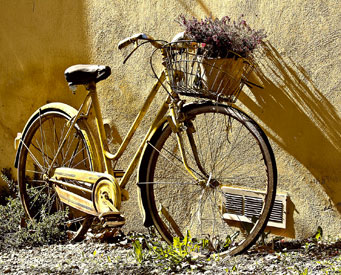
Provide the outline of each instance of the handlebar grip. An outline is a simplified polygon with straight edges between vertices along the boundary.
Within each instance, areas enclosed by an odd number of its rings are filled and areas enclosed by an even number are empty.
[[[126,38],[118,43],[118,49],[122,49],[135,42],[140,39],[146,40],[150,40],[149,39],[148,35],[147,35],[143,33],[138,33],[140,34],[134,34],[133,36]]]

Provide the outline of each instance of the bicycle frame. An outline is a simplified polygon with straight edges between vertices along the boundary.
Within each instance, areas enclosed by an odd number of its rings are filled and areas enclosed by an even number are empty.
[[[24,127],[23,134],[18,134],[18,148],[16,162],[20,195],[26,214],[32,219],[44,218],[46,209],[51,213],[66,209],[65,226],[72,232],[74,240],[80,240],[93,222],[101,229],[122,227],[126,221],[120,210],[121,202],[130,199],[125,187],[137,166],[138,201],[145,227],[153,225],[167,242],[171,243],[176,235],[182,239],[187,228],[187,216],[190,222],[189,227],[194,229],[201,228],[196,237],[217,235],[218,246],[224,243],[226,236],[238,236],[241,231],[225,230],[227,224],[248,231],[248,236],[241,236],[232,247],[232,254],[241,252],[253,244],[266,225],[275,199],[277,173],[274,156],[270,144],[263,131],[250,117],[232,106],[244,83],[241,79],[238,88],[222,98],[216,89],[204,86],[206,82],[200,66],[201,59],[194,54],[187,58],[186,44],[165,45],[149,38],[142,33],[119,42],[119,49],[139,40],[152,44],[162,53],[164,70],[159,76],[152,70],[158,79],[150,91],[135,119],[116,152],[110,152],[95,83],[110,76],[110,67],[95,65],[75,65],[64,71],[69,85],[86,85],[87,94],[78,110],[63,103],[50,103],[43,106],[34,113]],[[142,122],[162,85],[168,94],[149,126],[125,170],[115,170],[118,162],[130,144],[135,133]],[[242,190],[247,195],[251,192],[263,192],[264,196],[257,198],[245,212],[244,200],[230,196],[233,189]],[[211,101],[185,103],[179,95],[202,97]],[[235,207],[229,207],[237,199],[243,202]],[[177,61],[183,62],[183,66],[174,66]],[[237,129],[232,132],[232,121]],[[249,223],[252,227],[247,227],[244,223]],[[225,100],[229,105],[220,103]]]
[[[172,130],[176,132],[180,151],[182,156],[183,163],[187,171],[191,174],[193,178],[197,180],[197,178],[188,166],[186,158],[183,150],[182,137],[179,128],[179,123],[176,117],[175,104],[172,104],[171,96],[168,95],[151,124],[144,138],[140,144],[138,149],[120,180],[118,181],[110,161],[117,161],[122,155],[131,141],[134,134],[140,125],[156,95],[166,78],[166,73],[163,71],[158,81],[154,85],[146,99],[141,109],[117,151],[115,154],[109,152],[105,130],[96,89],[95,83],[90,83],[87,87],[88,93],[77,113],[71,120],[70,127],[71,128],[75,125],[78,119],[87,118],[87,115],[82,115],[83,109],[88,106],[87,112],[89,112],[90,107],[93,106],[96,128],[95,132],[98,136],[98,144],[97,145],[100,150],[100,157],[104,164],[104,173],[113,176],[115,181],[122,191],[122,195],[123,200],[128,199],[129,195],[124,189],[130,178],[134,170],[137,166],[144,148],[148,140],[157,129],[161,125],[166,121],[171,125]],[[88,176],[89,172],[82,173],[78,170],[73,179],[80,179],[84,176]],[[70,133],[68,131],[57,152],[57,155]],[[62,173],[64,168],[58,168],[58,173]],[[50,170],[53,165],[55,160],[54,159],[50,165]],[[72,171],[74,169],[66,168],[68,172]],[[121,197],[116,199],[121,202]],[[172,95],[173,97],[177,97],[177,95]],[[122,196],[118,192],[117,195]]]
[[[159,81],[155,83],[136,118],[121,144],[115,155],[105,152],[105,158],[107,163],[111,161],[117,161],[122,155],[128,146],[134,134],[140,125],[142,120],[145,116],[157,92],[160,88],[162,83],[165,79],[165,75],[163,72]],[[164,120],[162,120],[165,116],[169,108],[170,98],[169,100],[169,96],[160,108],[149,129],[139,147],[127,168],[124,174],[119,183],[121,189],[124,189],[137,165],[141,155],[143,149],[149,137],[157,128]]]

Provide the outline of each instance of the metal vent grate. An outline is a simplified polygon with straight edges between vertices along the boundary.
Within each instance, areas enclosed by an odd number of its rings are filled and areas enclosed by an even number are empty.
[[[240,221],[247,222],[251,222],[258,218],[262,209],[263,205],[263,200],[264,194],[260,192],[234,188],[228,187],[223,187],[222,189],[225,198],[224,203],[225,212],[223,217],[228,220]],[[271,226],[281,228],[285,228],[286,222],[286,195],[277,195],[269,219],[268,226]]]
[[[243,196],[228,193],[224,193],[226,201],[225,202],[225,208],[228,209],[228,212],[234,214],[239,215],[243,215]]]
[[[262,199],[257,198],[248,196],[245,196],[244,199],[244,215],[250,219],[255,217],[258,218],[263,206],[263,204]]]
[[[270,216],[269,221],[280,223],[284,222],[283,221],[283,217],[284,209],[282,201],[275,200],[272,211],[271,212]]]

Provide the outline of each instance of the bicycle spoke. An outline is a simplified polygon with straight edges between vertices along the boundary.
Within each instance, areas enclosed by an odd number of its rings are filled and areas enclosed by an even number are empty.
[[[43,173],[45,172],[42,165],[41,165],[34,155],[24,142],[22,142],[22,143],[29,153],[29,155],[30,155],[32,159],[39,168]]]
[[[178,172],[181,172],[184,176],[188,177],[188,175],[189,175],[184,166],[182,159],[171,152],[172,150],[165,148],[164,149],[165,152],[161,152],[157,149],[150,143],[148,143],[151,147],[161,155],[164,159],[168,161],[168,163],[172,165],[174,168],[178,168],[179,169]],[[191,171],[196,174],[200,176],[200,173],[192,168],[190,166]],[[173,157],[173,160],[176,160],[178,164],[178,165],[173,161],[168,158],[170,157],[168,156]],[[179,145],[175,144],[174,147],[176,147]],[[165,154],[166,152],[169,156],[166,155],[166,154]]]
[[[75,168],[81,164],[82,162],[86,168],[86,165],[88,161],[89,163],[89,159],[88,157],[83,155],[83,157],[79,162],[72,166],[72,162],[76,159],[75,158],[79,156],[79,154],[83,154],[86,153],[86,149],[85,147],[81,147],[83,148],[77,152],[77,154],[75,150],[74,152],[72,156],[69,161],[65,162],[63,166],[65,166]],[[78,149],[74,149],[76,150]]]
[[[73,142],[75,139],[75,134],[71,133],[70,134],[65,143],[64,144],[63,148],[65,148],[65,153],[64,151],[65,156],[68,156],[70,150]],[[61,164],[62,166],[66,166],[65,163],[65,158],[63,158],[63,162]],[[72,159],[72,154],[70,158],[68,161],[69,163]],[[73,138],[70,138],[71,137]],[[79,143],[79,140],[78,141]]]
[[[43,154],[42,149],[40,149],[39,145],[35,145],[34,143],[31,143],[31,147],[32,145],[33,147],[34,148],[39,152]],[[45,154],[48,160],[49,159],[51,162],[52,160],[52,158],[48,155]],[[49,162],[47,161],[46,160],[46,164],[45,168],[48,167]],[[38,142],[36,139],[36,143],[38,144]]]

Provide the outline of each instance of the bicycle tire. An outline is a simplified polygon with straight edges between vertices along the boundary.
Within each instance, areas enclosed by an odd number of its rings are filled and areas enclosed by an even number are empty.
[[[66,205],[60,201],[54,188],[54,184],[47,180],[46,173],[53,159],[56,156],[56,160],[52,170],[58,167],[68,167],[89,170],[93,170],[91,145],[88,139],[85,138],[86,132],[80,128],[78,124],[75,124],[70,135],[62,147],[63,148],[57,156],[56,152],[64,137],[70,124],[71,116],[62,110],[54,109],[41,110],[31,123],[22,140],[22,147],[19,158],[18,167],[18,180],[20,197],[27,217],[38,222],[43,220],[45,216],[54,214],[59,211],[67,211],[63,222],[60,229],[68,231],[70,240],[75,241],[81,240],[91,225],[93,217]]]
[[[145,171],[140,176],[140,183],[144,207],[147,214],[151,216],[152,222],[164,240],[171,244],[174,237],[184,237],[189,232],[194,240],[205,239],[210,239],[211,248],[215,253],[235,255],[244,252],[255,243],[267,224],[275,197],[277,180],[277,171],[273,151],[265,134],[259,126],[251,118],[241,111],[233,107],[209,102],[184,108],[184,127],[191,132],[198,150],[199,166],[193,155],[188,137],[184,138],[184,150],[191,170],[201,180],[207,181],[207,184],[200,184],[184,169],[174,132],[167,123],[158,130],[156,136],[150,140],[142,166]],[[245,188],[264,192],[263,206],[258,217],[253,223],[227,220],[219,208],[226,212],[226,194],[221,187]],[[229,237],[231,244],[222,249]],[[240,234],[233,241],[231,237]]]

